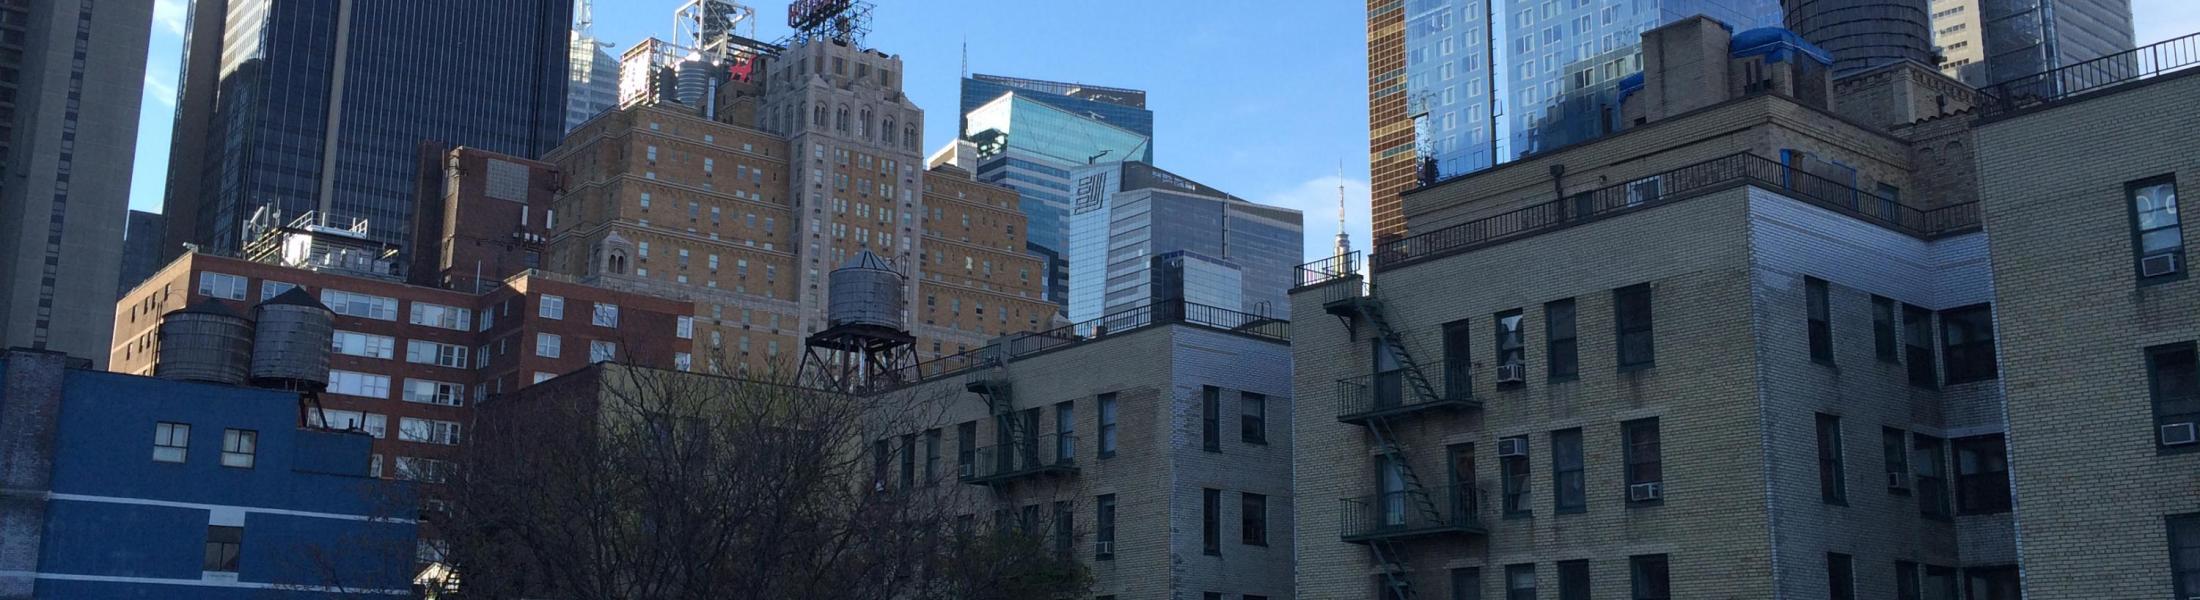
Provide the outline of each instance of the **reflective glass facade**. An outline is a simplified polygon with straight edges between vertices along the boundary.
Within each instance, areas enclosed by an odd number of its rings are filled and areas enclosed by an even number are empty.
[[[1303,219],[1299,211],[1251,203],[1137,162],[1079,168],[1072,174],[1080,193],[1070,220],[1070,320],[1084,321],[1143,304],[1154,296],[1152,268],[1156,256],[1182,252],[1204,257],[1214,263],[1234,267],[1238,274],[1237,303],[1221,307],[1288,319],[1287,295],[1303,250]],[[1188,283],[1185,291],[1218,302],[1229,296]],[[1213,268],[1192,270],[1211,287],[1220,277]]]
[[[1013,92],[1071,113],[1084,116],[1150,137],[1152,133],[1153,113],[1145,108],[1145,95],[1143,91],[1059,82],[1021,79],[979,74],[962,80],[961,95],[962,99],[961,114],[966,116],[972,111],[1006,94]]]
[[[373,239],[403,245],[408,239],[421,143],[427,141],[535,158],[557,145],[565,123],[570,3],[523,0],[473,0],[447,3],[236,0],[229,3],[221,37],[218,94],[204,140],[177,140],[177,152],[202,151],[210,157],[196,182],[173,178],[170,185],[198,189],[196,242],[213,252],[234,253],[240,244],[241,224],[260,206],[277,206],[286,219],[319,209],[338,226],[367,219]]]
[[[2134,47],[2133,17],[2129,0],[1935,0],[1931,3],[1934,43],[1945,50],[1944,71],[1969,84],[1982,87],[2126,51]]]
[[[1612,130],[1618,116],[1616,97],[1618,79],[1641,72],[1640,33],[1657,26],[1702,13],[1740,30],[1781,24],[1779,2],[1772,0],[1404,0],[1407,118],[1426,113],[1414,125],[1416,137],[1435,160],[1438,174],[1446,177],[1476,171],[1533,152],[1544,151],[1598,137]]]
[[[1019,190],[1021,209],[1028,219],[1028,243],[1042,250],[1034,253],[1050,257],[1050,273],[1064,271],[1068,245],[1068,218],[1074,191],[1069,171],[1097,160],[1121,160],[1125,157],[1151,160],[1151,139],[1141,134],[1078,115],[1029,97],[1020,90],[997,98],[966,114],[965,138],[974,142],[977,149],[977,179]],[[1067,280],[1050,277],[1049,299],[1065,303]]]

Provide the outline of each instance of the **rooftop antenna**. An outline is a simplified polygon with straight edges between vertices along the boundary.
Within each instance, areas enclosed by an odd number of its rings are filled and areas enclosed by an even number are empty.
[[[1346,213],[1347,199],[1343,169],[1343,161],[1340,157],[1338,170],[1339,186],[1339,196],[1337,212],[1338,223],[1335,252],[1337,256],[1344,256],[1350,253],[1350,244],[1346,226]]]
[[[580,37],[593,40],[592,29],[592,0],[577,0],[577,24],[574,30]]]
[[[961,46],[961,78],[967,79],[969,77],[968,60],[968,43],[967,34],[965,34]]]

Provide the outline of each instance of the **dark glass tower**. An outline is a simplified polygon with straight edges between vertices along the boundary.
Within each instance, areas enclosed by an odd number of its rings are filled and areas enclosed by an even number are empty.
[[[208,252],[235,253],[242,244],[243,224],[263,207],[274,207],[286,221],[314,211],[329,225],[349,228],[363,219],[372,239],[398,245],[408,240],[419,150],[423,141],[536,158],[557,145],[563,129],[572,3],[564,0],[468,0],[464,2],[385,2],[358,0],[196,0],[191,15],[166,200],[170,241],[195,243]]]

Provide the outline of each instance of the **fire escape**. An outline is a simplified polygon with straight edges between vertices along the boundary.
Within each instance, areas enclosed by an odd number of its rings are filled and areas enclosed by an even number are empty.
[[[1481,404],[1472,398],[1464,369],[1445,374],[1445,389],[1438,390],[1415,358],[1391,313],[1354,268],[1332,269],[1308,287],[1320,286],[1325,311],[1342,319],[1355,342],[1367,331],[1375,355],[1371,374],[1338,380],[1340,422],[1364,427],[1378,454],[1377,495],[1342,499],[1340,531],[1341,541],[1366,545],[1381,573],[1384,600],[1408,600],[1417,597],[1408,574],[1411,542],[1434,538],[1465,538],[1487,533],[1479,518],[1480,496],[1472,481],[1458,481],[1449,485],[1429,486],[1414,467],[1409,452],[1398,431],[1401,424],[1437,413],[1476,410]],[[1356,252],[1338,257],[1350,265]]]
[[[965,389],[984,398],[996,427],[996,445],[976,449],[971,461],[964,465],[959,476],[962,481],[1000,491],[1006,486],[1022,480],[1074,475],[1078,470],[1075,460],[1075,437],[1058,434],[1039,435],[1041,408],[1017,409],[1014,401],[1013,386],[1003,360],[991,367],[973,372],[965,378]]]

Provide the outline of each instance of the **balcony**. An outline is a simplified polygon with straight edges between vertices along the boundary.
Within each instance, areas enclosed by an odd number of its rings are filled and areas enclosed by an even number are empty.
[[[1365,543],[1381,541],[1400,541],[1447,536],[1469,536],[1486,534],[1487,530],[1480,517],[1482,491],[1470,485],[1450,485],[1341,499],[1340,540],[1349,543]]]
[[[1401,370],[1384,373],[1338,380],[1339,410],[1337,420],[1349,424],[1361,424],[1374,419],[1406,416],[1427,411],[1472,409],[1479,407],[1479,402],[1473,399],[1462,379],[1458,385],[1447,385],[1443,396],[1423,398],[1411,393]]]
[[[1074,475],[1078,469],[1075,461],[1077,449],[1077,435],[1048,434],[1024,438],[1022,442],[978,448],[971,456],[971,460],[961,466],[961,478],[963,482],[977,485],[998,486],[1029,478]]]

